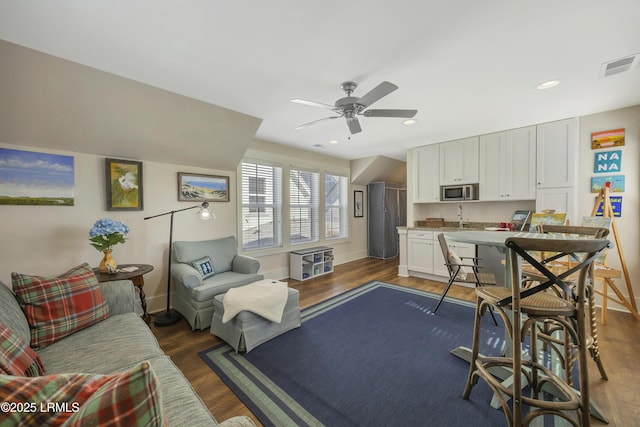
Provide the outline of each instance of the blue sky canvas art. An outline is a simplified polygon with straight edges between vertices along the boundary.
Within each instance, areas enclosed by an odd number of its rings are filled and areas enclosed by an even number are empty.
[[[7,205],[64,205],[69,206],[74,204],[74,156],[69,156],[19,150],[0,148],[0,204]]]

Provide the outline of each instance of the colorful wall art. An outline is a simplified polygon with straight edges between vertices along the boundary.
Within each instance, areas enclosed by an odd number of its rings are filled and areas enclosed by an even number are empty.
[[[625,146],[625,128],[620,128],[622,129],[617,129],[593,133],[591,137],[592,141],[592,149],[597,149],[610,148],[616,146]]]
[[[622,217],[622,196],[610,196],[611,207],[612,207],[614,217]],[[604,202],[601,202],[596,213],[596,216],[601,217],[603,216],[604,206]],[[596,200],[597,202],[597,197]]]
[[[143,185],[142,162],[136,161],[105,158],[106,188],[106,209],[109,211],[118,211],[143,210]]]
[[[610,193],[625,192],[625,175],[617,175],[613,176],[609,175],[610,176],[600,176],[591,178],[591,193],[597,193],[603,188],[604,188],[607,182],[610,182]]]
[[[74,179],[74,156],[69,156],[2,148],[0,148],[0,205],[36,205],[59,206],[73,206],[75,198]]]
[[[615,150],[617,151],[596,152],[595,155],[594,173],[621,173],[621,168],[622,150]]]

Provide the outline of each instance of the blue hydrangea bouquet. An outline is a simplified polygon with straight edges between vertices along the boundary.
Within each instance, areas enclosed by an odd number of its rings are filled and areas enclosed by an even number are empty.
[[[121,222],[106,218],[104,218],[95,222],[89,233],[90,244],[99,251],[103,252],[107,250],[111,250],[113,246],[120,243],[124,244],[126,241],[125,237],[129,232],[130,230],[128,226]]]

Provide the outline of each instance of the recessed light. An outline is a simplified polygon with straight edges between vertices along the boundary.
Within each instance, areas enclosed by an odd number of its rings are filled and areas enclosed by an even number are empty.
[[[557,86],[560,82],[557,80],[550,80],[539,84],[537,87],[537,89],[542,90],[551,88]]]
[[[416,123],[418,121],[414,119],[408,119],[403,122],[403,125],[412,125]]]
[[[336,144],[339,142],[336,140],[330,140],[329,143],[332,144]]]

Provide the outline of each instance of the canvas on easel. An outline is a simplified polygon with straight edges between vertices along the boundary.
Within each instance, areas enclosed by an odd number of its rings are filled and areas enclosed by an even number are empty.
[[[581,225],[587,227],[591,227],[604,228],[610,230],[612,218],[608,217],[599,216],[589,217],[583,217]],[[606,264],[606,258],[608,250],[604,250],[595,260],[595,263]]]
[[[566,213],[547,213],[544,212],[540,213],[534,213],[531,215],[530,232],[536,232],[537,226],[541,224],[552,225],[565,225],[566,217]]]

